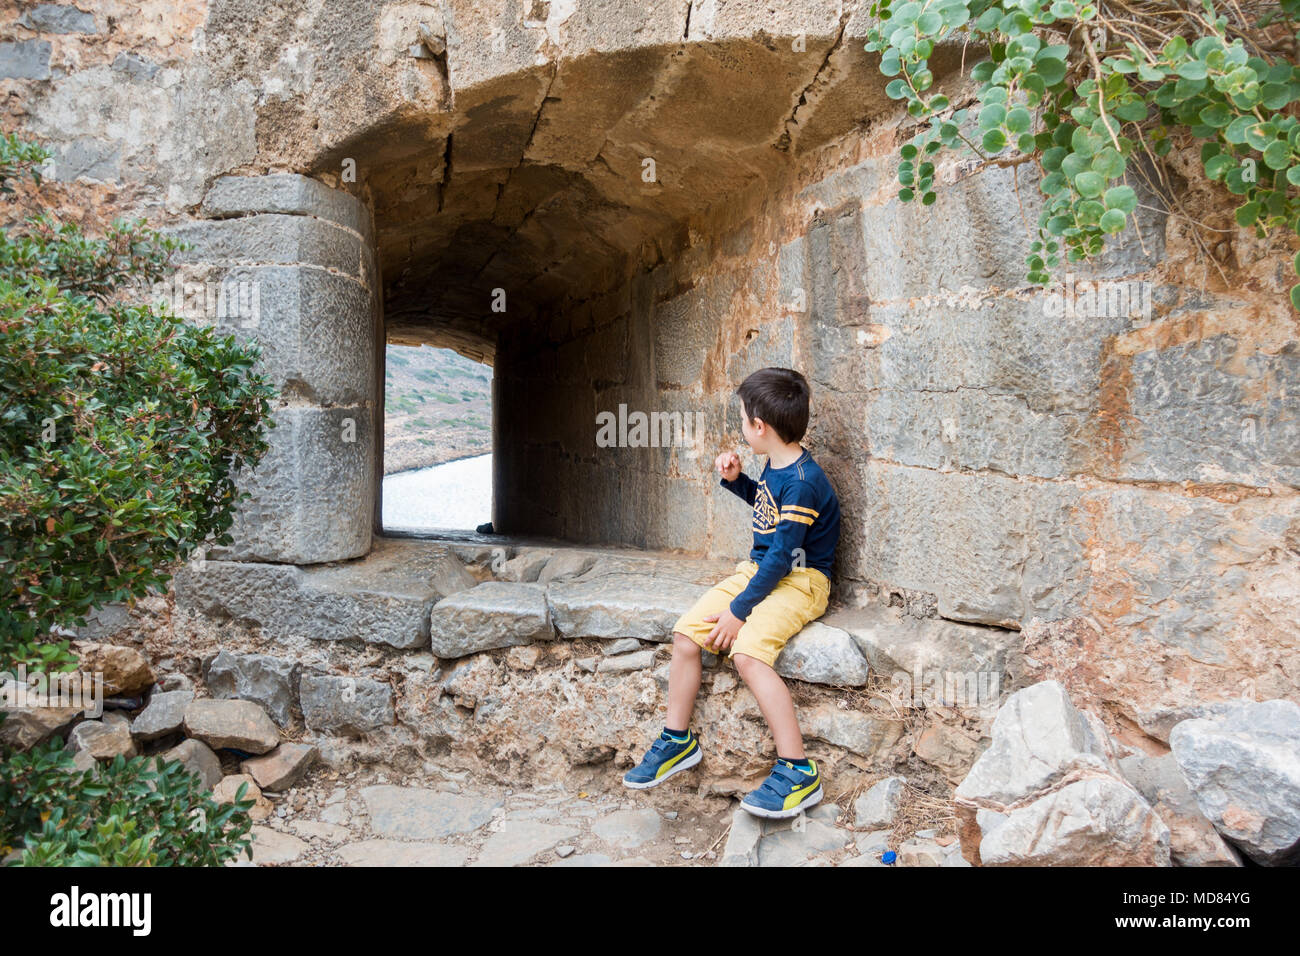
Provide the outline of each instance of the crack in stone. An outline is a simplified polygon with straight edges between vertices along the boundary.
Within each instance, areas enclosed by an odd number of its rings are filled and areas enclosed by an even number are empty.
[[[449,132],[446,138],[443,159],[443,175],[438,185],[437,202],[437,212],[442,213],[444,206],[444,199],[452,174],[452,147],[453,133]]]
[[[778,139],[772,147],[783,152],[789,151],[795,140],[791,130],[798,126],[797,115],[801,107],[808,104],[809,93],[817,86],[835,53],[840,49],[848,22],[852,15],[852,10],[841,14],[838,30],[835,39],[828,50],[812,79],[800,92],[794,103],[789,116],[784,123],[784,130]]]
[[[496,222],[501,200],[508,188],[515,172],[526,161],[543,113],[548,102],[555,102],[549,95],[558,74],[558,64],[553,62],[548,80],[527,138],[516,163],[509,171],[505,180],[498,188],[489,222]],[[512,241],[519,231],[545,203],[545,200],[529,210],[521,220],[497,246],[476,273],[473,281],[477,282],[502,250]]]

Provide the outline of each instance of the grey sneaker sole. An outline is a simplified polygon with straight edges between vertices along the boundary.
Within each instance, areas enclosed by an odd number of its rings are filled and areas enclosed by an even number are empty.
[[[684,759],[662,776],[646,782],[631,782],[624,778],[622,782],[626,788],[641,790],[652,788],[662,783],[676,774],[698,764],[702,758],[702,750],[697,744],[694,753]]]
[[[782,819],[796,816],[822,800],[823,796],[823,790],[819,784],[813,795],[797,806],[788,810],[771,810],[759,807],[746,803],[742,800],[740,806],[752,815],[767,818]]]

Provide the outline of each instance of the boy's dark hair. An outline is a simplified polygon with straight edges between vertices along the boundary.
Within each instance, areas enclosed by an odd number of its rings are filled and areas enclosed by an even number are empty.
[[[748,375],[736,391],[750,420],[760,419],[772,427],[785,443],[797,442],[803,438],[808,425],[810,388],[802,373],[792,369],[768,367]]]

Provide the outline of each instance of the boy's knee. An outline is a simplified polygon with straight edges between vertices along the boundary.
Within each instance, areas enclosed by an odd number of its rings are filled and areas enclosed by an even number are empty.
[[[773,669],[766,662],[742,652],[733,655],[733,660],[738,673],[747,681],[754,674],[763,670]]]
[[[679,632],[674,632],[673,641],[674,653],[680,652],[689,655],[693,655],[697,657],[701,656],[701,647],[685,635]]]

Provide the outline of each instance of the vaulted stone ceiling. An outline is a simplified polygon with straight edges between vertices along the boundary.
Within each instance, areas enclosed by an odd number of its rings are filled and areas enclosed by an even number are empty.
[[[858,37],[848,36],[847,15],[821,37],[751,37],[657,45],[560,58],[459,88],[452,71],[446,112],[407,117],[367,134],[370,168],[390,339],[450,345],[477,357],[489,357],[499,328],[614,290],[639,268],[647,268],[691,245],[689,225],[710,207],[780,180],[797,157],[896,107],[883,93],[884,80]],[[493,292],[505,290],[506,312],[492,312]]]

